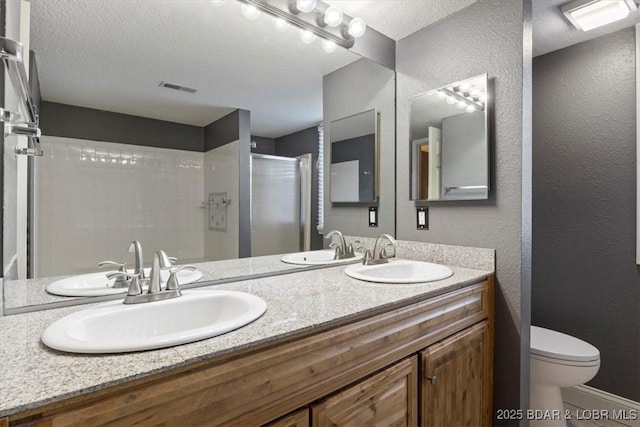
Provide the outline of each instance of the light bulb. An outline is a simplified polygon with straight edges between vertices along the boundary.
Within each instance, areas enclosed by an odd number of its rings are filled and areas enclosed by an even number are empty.
[[[477,110],[476,109],[473,105],[468,105],[465,109],[465,110],[467,113],[471,113]]]
[[[465,92],[467,92],[471,87],[472,86],[468,83],[464,83],[460,85],[460,91]]]
[[[487,99],[487,94],[482,94],[479,98],[479,99],[482,103],[486,103]]]
[[[287,23],[285,19],[279,17],[275,17],[273,18],[274,22],[274,27],[279,31],[284,31],[287,27],[288,24]]]
[[[324,14],[324,21],[327,25],[331,27],[335,27],[341,24],[343,19],[343,13],[338,7],[334,6],[329,6],[326,10]]]
[[[464,101],[461,100],[456,103],[456,107],[461,109],[465,108],[468,104]]]
[[[476,87],[474,87],[470,90],[469,94],[473,97],[475,98],[479,97],[481,93],[482,93],[480,89]]]
[[[314,9],[316,5],[316,0],[296,0],[295,7],[301,12],[308,13],[314,10]]]
[[[242,14],[248,19],[250,20],[254,20],[258,18],[261,14],[261,12],[256,6],[247,4],[243,4],[241,7]]]
[[[457,100],[455,97],[451,96],[447,96],[447,98],[446,100],[448,104],[454,104],[458,101]]]
[[[324,39],[322,42],[322,48],[323,48],[325,52],[330,53],[334,52],[336,50],[337,46],[335,42],[331,40]]]
[[[300,30],[299,36],[301,41],[302,41],[307,44],[308,44],[312,43],[315,39],[316,37],[311,31],[307,30]]]
[[[448,96],[445,93],[439,90],[437,92],[437,97],[440,99],[444,99]]]
[[[365,32],[367,27],[365,21],[361,18],[355,18],[351,20],[348,26],[348,34],[355,38],[361,37]]]

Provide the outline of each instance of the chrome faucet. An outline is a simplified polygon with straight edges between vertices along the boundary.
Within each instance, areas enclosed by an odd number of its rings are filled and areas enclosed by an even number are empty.
[[[140,279],[140,274],[135,273],[131,274],[120,272],[113,272],[108,275],[109,278],[120,276],[124,276],[130,279],[130,285],[126,296],[123,302],[125,304],[133,304],[159,301],[174,298],[181,296],[177,275],[178,272],[186,269],[194,271],[197,267],[190,265],[185,265],[171,270],[173,257],[168,257],[164,251],[160,250],[155,253],[151,271],[149,279]],[[169,276],[164,290],[161,272],[164,270],[169,270]],[[144,292],[140,282],[148,282],[148,287],[147,292]]]
[[[129,253],[135,253],[135,262],[134,275],[138,275],[139,279],[145,279],[144,267],[142,246],[139,241],[135,240],[130,245],[128,249]]]
[[[396,248],[398,243],[391,235],[387,234],[381,234],[376,240],[374,244],[373,251],[367,250],[363,262],[364,265],[373,265],[387,263],[389,258],[395,257],[396,253]],[[393,248],[393,253],[390,255],[386,252],[389,247]],[[387,240],[389,242],[383,246],[383,241]]]
[[[329,246],[332,248],[335,248],[335,253],[334,258],[335,260],[352,258],[355,257],[354,245],[360,242],[357,241],[353,244],[347,245],[346,241],[343,235],[340,231],[336,230],[331,230],[326,234],[325,239],[332,239],[333,236],[338,236],[339,240],[337,243],[332,241]]]

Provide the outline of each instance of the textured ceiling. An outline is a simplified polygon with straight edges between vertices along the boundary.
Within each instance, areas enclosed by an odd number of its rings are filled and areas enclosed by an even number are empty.
[[[595,29],[585,32],[574,28],[565,18],[560,10],[560,6],[569,2],[571,0],[533,0],[533,52],[534,56],[540,55],[560,49],[585,41],[628,27],[640,22],[640,10],[632,11],[626,19]]]
[[[296,31],[291,28],[284,32],[274,31],[271,17],[263,16],[252,22],[242,16],[239,3],[232,0],[219,7],[208,1],[159,1],[137,0],[122,1],[104,0],[32,0],[31,48],[36,52],[43,96],[45,100],[200,126],[206,125],[236,108],[251,110],[252,133],[260,136],[277,137],[314,125],[322,120],[322,76],[357,60],[359,56],[343,49],[328,54],[323,51],[319,42],[306,46],[299,39]],[[199,89],[194,95],[158,87],[162,81]]]
[[[340,48],[330,54],[324,52],[319,41],[307,46],[299,40],[297,30],[290,28],[283,32],[274,30],[272,17],[264,15],[255,21],[249,21],[242,16],[239,2],[229,1],[221,6],[206,0],[90,0],[31,0],[31,47],[36,53],[44,100],[200,126],[206,125],[237,108],[250,109],[252,134],[260,136],[277,137],[314,125],[322,120],[322,76],[361,58],[357,55]],[[363,17],[370,26],[394,39],[400,39],[470,4],[476,0],[366,0],[344,1],[328,1],[338,5],[349,15]],[[194,95],[158,87],[161,81],[198,89]]]

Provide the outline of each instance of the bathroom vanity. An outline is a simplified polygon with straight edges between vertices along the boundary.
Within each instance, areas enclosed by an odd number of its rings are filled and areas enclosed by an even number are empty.
[[[118,355],[91,356],[66,354],[49,350],[39,342],[39,335],[49,322],[80,309],[72,307],[0,318],[0,338],[8,340],[2,360],[17,360],[11,372],[3,370],[0,378],[5,396],[0,399],[0,416],[6,425],[193,425],[270,425],[274,426],[351,425],[490,425],[492,420],[493,356],[493,271],[452,266],[455,275],[441,281],[411,285],[388,285],[372,284],[349,278],[338,267],[220,285],[216,289],[239,290],[261,296],[268,304],[267,312],[261,318],[243,328],[215,338],[168,349]],[[11,331],[29,325],[19,336],[11,336]]]

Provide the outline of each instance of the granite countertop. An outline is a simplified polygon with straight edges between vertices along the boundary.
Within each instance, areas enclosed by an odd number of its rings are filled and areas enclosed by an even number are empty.
[[[302,265],[287,264],[281,261],[282,255],[270,255],[256,257],[193,263],[203,275],[199,282],[209,281],[248,276],[256,276],[278,272],[289,272],[293,270],[309,269],[314,267]],[[50,304],[60,306],[69,304],[88,303],[95,297],[69,297],[53,295],[46,292],[46,286],[54,281],[71,276],[58,276],[35,279],[4,281],[4,309],[9,312],[13,309]],[[105,297],[97,297],[101,300],[114,299],[113,295]]]
[[[281,276],[255,279],[215,285],[215,289],[242,291],[259,296],[267,302],[268,308],[263,316],[247,326],[214,338],[170,348],[143,352],[107,355],[75,355],[52,350],[41,344],[40,337],[47,325],[66,315],[92,306],[68,307],[5,317],[0,317],[0,358],[3,362],[0,368],[0,417],[183,366],[196,362],[273,343],[351,319],[361,318],[372,312],[406,305],[467,286],[491,275],[494,271],[451,266],[455,274],[448,279],[424,284],[400,285],[373,284],[352,279],[343,273],[345,265],[317,270],[297,272]],[[200,292],[195,289],[184,292]]]

